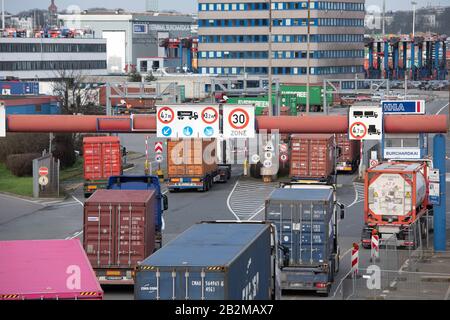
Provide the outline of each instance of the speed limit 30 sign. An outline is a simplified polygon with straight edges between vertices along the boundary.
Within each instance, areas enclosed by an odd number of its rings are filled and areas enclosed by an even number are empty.
[[[255,112],[253,106],[229,105],[224,105],[223,114],[223,132],[224,138],[255,138]]]

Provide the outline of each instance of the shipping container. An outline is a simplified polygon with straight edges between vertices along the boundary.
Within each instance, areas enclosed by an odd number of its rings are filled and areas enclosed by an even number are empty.
[[[274,296],[274,273],[272,267],[273,259],[272,252],[273,244],[273,231],[269,223],[219,223],[213,222],[196,224],[148,258],[137,267],[135,290],[135,300],[268,300]]]
[[[157,212],[157,195],[155,190],[97,190],[84,204],[84,248],[100,282],[107,284],[133,284],[134,267],[155,251],[155,216]]]
[[[0,81],[0,95],[6,96],[11,95],[39,95],[39,83],[37,82],[30,82],[10,81]]]
[[[0,242],[0,300],[102,300],[103,292],[78,238],[71,240],[42,240],[8,241]]]
[[[335,171],[335,152],[336,154],[334,139],[334,135],[328,134],[295,134],[291,136],[290,174],[291,179],[296,180],[306,180],[311,179],[332,182]]]
[[[426,163],[404,162],[386,162],[366,170],[365,179],[365,186],[364,209],[365,224],[362,234],[362,243],[365,248],[370,248],[371,236],[374,231],[381,235],[382,242],[386,239],[396,239],[397,246],[401,247],[405,246],[416,246],[418,240],[416,232],[416,227],[420,224],[423,232],[428,219],[425,215],[429,212],[429,201],[428,197],[429,189],[427,178],[429,169]],[[413,230],[412,225],[416,225]]]
[[[265,208],[265,216],[267,221],[275,225],[277,232],[278,244],[281,249],[279,262],[281,271],[281,288],[285,290],[312,290],[322,293],[328,294],[335,275],[339,269],[339,248],[337,243],[338,235],[337,225],[338,219],[337,214],[339,205],[341,212],[341,218],[343,218],[343,207],[336,202],[335,195],[335,190],[332,186],[322,185],[294,185],[274,190],[266,201]]]
[[[207,191],[212,187],[214,183],[221,180],[218,164],[216,150],[217,149],[216,140],[188,139],[177,140],[173,139],[168,141],[167,152],[168,174],[167,185],[170,192],[177,191],[183,189],[196,189],[200,191]]]
[[[359,164],[360,158],[360,145],[361,147],[360,141],[352,140],[349,139],[348,134],[336,134],[336,144],[338,149],[339,155],[336,166],[336,170],[342,172],[354,172],[357,168]]]
[[[113,176],[122,175],[122,155],[120,143],[120,139],[117,137],[103,136],[101,137],[87,137],[83,139],[84,172],[84,189],[85,197],[88,197],[97,190],[106,188],[108,177]]]

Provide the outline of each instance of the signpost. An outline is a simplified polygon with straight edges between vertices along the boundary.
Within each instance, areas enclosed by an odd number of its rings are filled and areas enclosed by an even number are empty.
[[[367,140],[382,140],[383,132],[383,115],[382,108],[378,107],[360,106],[350,107],[349,116],[349,136],[350,140],[358,140],[362,141]]]
[[[431,169],[428,174],[429,184],[429,200],[431,204],[439,205],[440,203],[440,171],[437,169]]]
[[[39,170],[39,176],[48,176],[49,170],[47,167],[40,167]]]
[[[157,107],[157,138],[215,138],[219,137],[219,109],[218,105],[167,105]]]
[[[3,102],[0,102],[0,137],[6,137],[6,115],[5,106]]]
[[[230,139],[231,138],[242,138],[240,139],[255,138],[255,111],[253,106],[224,105],[223,110],[223,132],[224,138]]]
[[[426,114],[425,104],[425,100],[413,100],[411,101],[382,101],[381,104],[384,114]]]

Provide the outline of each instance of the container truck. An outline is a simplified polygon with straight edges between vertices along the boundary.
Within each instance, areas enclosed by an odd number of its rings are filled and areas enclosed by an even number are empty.
[[[265,217],[267,221],[275,225],[277,231],[279,252],[278,267],[280,271],[280,285],[282,290],[300,290],[313,291],[328,296],[335,276],[339,270],[339,262],[340,249],[338,243],[338,219],[344,219],[344,206],[336,201],[336,189],[332,186],[324,184],[295,184],[286,184],[272,192],[265,204]]]
[[[77,238],[70,240],[36,240],[6,241],[0,242],[0,300],[102,300],[103,292],[81,244]]]
[[[173,192],[185,189],[193,189],[205,192],[212,188],[213,184],[222,180],[221,175],[223,171],[223,166],[219,169],[216,152],[216,140],[187,139],[181,140],[169,140],[167,150],[168,175],[167,182],[167,186],[170,192]]]
[[[101,284],[133,284],[134,269],[138,264],[155,251],[155,216],[157,212],[157,192],[153,190],[97,190],[84,204],[84,248]]]
[[[118,137],[109,137],[104,136],[100,137],[84,137],[83,142],[84,168],[84,194],[87,199],[90,196],[97,190],[106,188],[109,176],[113,176],[122,175],[123,171],[122,164],[122,158],[120,140]]]
[[[162,216],[164,211],[168,210],[168,199],[166,195],[161,192],[161,189],[159,179],[157,176],[114,176],[109,178],[108,182],[107,189],[112,190],[153,190],[156,192],[156,196],[157,200],[155,204],[156,205],[155,212],[155,248],[159,250],[162,246]]]
[[[339,151],[339,156],[337,157],[336,170],[339,172],[354,172],[358,167],[360,159],[360,142],[355,140],[351,140],[348,138],[348,134],[336,134],[336,144]]]
[[[415,248],[421,237],[426,235],[432,225],[432,207],[429,203],[428,196],[428,168],[425,162],[385,162],[366,170],[365,178],[364,217],[365,225],[362,232],[361,240],[364,248],[370,249],[372,233],[375,229],[380,237],[380,245],[384,245],[388,238],[391,245],[395,240],[397,247]]]
[[[290,176],[293,181],[308,181],[313,180],[334,183],[335,179],[335,167],[336,151],[334,137],[332,134],[295,134],[291,136]]]
[[[136,300],[267,300],[280,296],[277,292],[275,265],[275,244],[274,229],[270,224],[262,222],[204,222],[194,225],[137,266],[134,294]]]

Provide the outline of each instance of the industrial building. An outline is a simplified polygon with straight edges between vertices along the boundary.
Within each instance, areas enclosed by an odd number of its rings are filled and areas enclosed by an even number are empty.
[[[28,96],[20,95],[13,95],[9,96],[0,96],[0,100],[4,102],[7,115],[12,115],[16,114],[21,115],[26,114],[47,115],[60,114],[61,110],[60,105],[57,98],[53,96],[35,95]]]
[[[106,40],[102,39],[76,38],[0,38],[0,78],[12,77],[20,79],[37,80],[47,80],[59,78],[64,75],[106,75],[107,69]]]
[[[364,75],[364,28],[365,0],[339,1],[311,1],[308,9],[308,2],[277,1],[273,0],[270,8],[268,1],[241,0],[237,2],[226,0],[199,0],[198,9],[199,59],[199,72],[205,74],[231,75],[242,74],[267,75],[271,63],[273,75],[282,83],[306,83],[308,79],[308,63],[311,83],[322,83],[324,79],[335,78],[354,79],[357,74],[361,79]],[[269,38],[270,31],[270,16],[272,19],[271,42]],[[269,60],[269,51],[273,53]]]
[[[85,11],[74,14],[63,14],[58,16],[59,22],[67,28],[91,29],[97,38],[104,38],[107,42],[107,61],[109,74],[120,74],[127,73],[134,65],[138,71],[165,67],[173,69],[188,67],[190,59],[188,50],[183,50],[182,45],[175,48],[160,46],[166,39],[189,39],[192,34],[191,30],[193,22],[192,16],[172,13],[147,12],[143,13],[129,13],[118,10],[113,12],[109,11]]]

